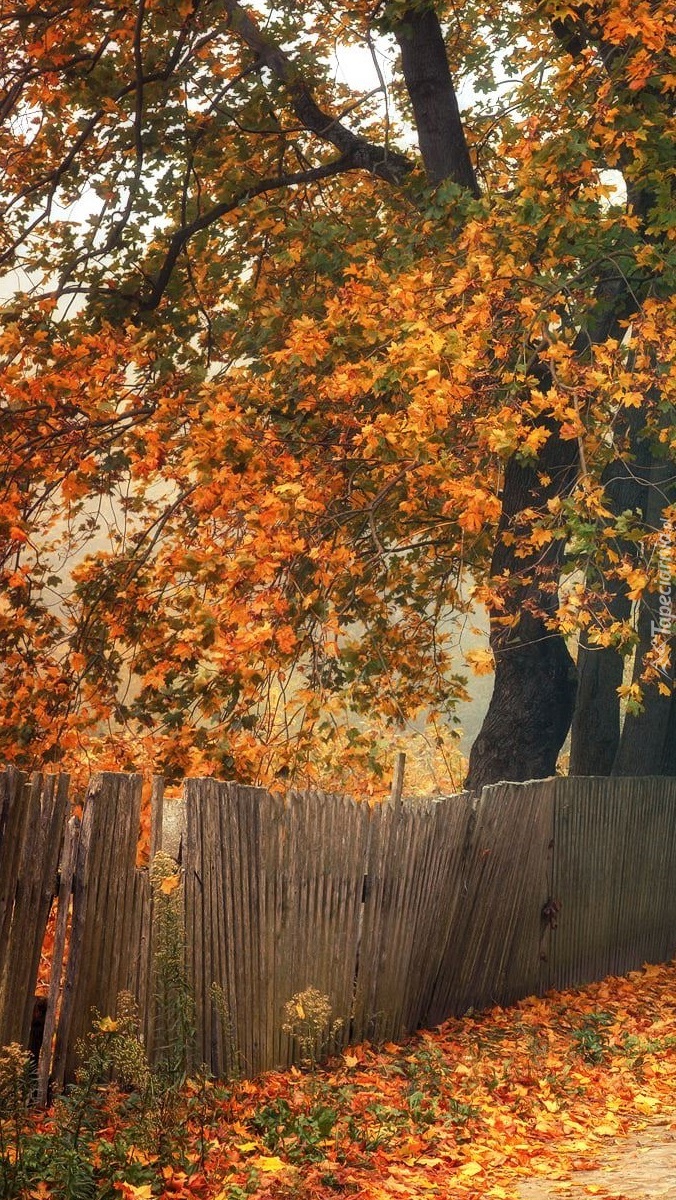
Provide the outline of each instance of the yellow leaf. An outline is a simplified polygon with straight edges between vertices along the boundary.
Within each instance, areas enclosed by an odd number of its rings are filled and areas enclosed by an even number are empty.
[[[495,668],[495,664],[493,654],[490,649],[477,649],[467,651],[465,657],[467,663],[475,675],[484,675],[492,673]]]
[[[638,1111],[647,1115],[651,1114],[660,1107],[661,1103],[660,1099],[656,1097],[643,1094],[638,1094],[634,1099],[634,1105]]]
[[[626,581],[628,586],[627,594],[628,598],[634,600],[640,598],[648,582],[648,577],[646,573],[638,568],[629,572],[626,577]]]
[[[466,1177],[472,1177],[483,1172],[484,1169],[481,1164],[475,1161],[469,1161],[461,1166],[458,1173]]]
[[[251,1142],[245,1142],[234,1147],[241,1153],[248,1153],[254,1150],[259,1149],[257,1143]]]
[[[596,1134],[605,1137],[617,1136],[619,1129],[619,1123],[616,1121],[606,1121],[594,1126]]]
[[[254,1166],[263,1172],[272,1173],[280,1172],[288,1169],[289,1164],[284,1162],[277,1156],[260,1156],[252,1161]]]
[[[161,892],[165,895],[170,895],[179,887],[180,881],[180,876],[177,874],[165,878],[161,881],[160,888]]]
[[[345,1054],[343,1057],[345,1064],[348,1068],[352,1068],[356,1066],[359,1061],[357,1057],[353,1055]]]
[[[97,1022],[97,1027],[101,1032],[108,1033],[116,1031],[118,1027],[118,1022],[107,1015]]]

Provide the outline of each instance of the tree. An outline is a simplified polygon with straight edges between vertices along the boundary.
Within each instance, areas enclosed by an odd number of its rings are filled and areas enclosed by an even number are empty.
[[[346,725],[345,712],[377,713],[393,725],[422,710],[437,736],[464,690],[449,614],[465,614],[475,599],[488,605],[496,673],[493,700],[470,760],[469,785],[551,773],[575,713],[573,770],[673,772],[674,694],[671,616],[654,623],[671,596],[674,507],[674,25],[671,6],[615,0],[586,4],[346,2],[244,7],[232,1],[71,3],[6,8],[2,153],[3,259],[13,279],[2,336],[6,468],[0,514],[5,530],[2,697],[6,748],[23,762],[109,748],[117,763],[150,754],[163,769],[180,771],[207,764],[251,778],[295,773],[332,737],[337,754],[368,755],[370,732]],[[336,82],[335,45],[370,49],[381,82],[365,91]],[[392,84],[383,78],[382,45],[394,52]],[[108,525],[106,546],[91,553],[91,537]],[[579,686],[570,646],[581,635]],[[625,660],[635,661],[633,681],[622,684]],[[470,90],[461,116],[456,82]],[[629,711],[620,736],[620,693]]]

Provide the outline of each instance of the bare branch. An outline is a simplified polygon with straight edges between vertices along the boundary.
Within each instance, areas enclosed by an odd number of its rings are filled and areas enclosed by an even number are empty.
[[[332,116],[321,109],[301,73],[286,53],[266,36],[248,13],[234,0],[225,0],[225,9],[229,15],[231,28],[287,89],[294,111],[304,128],[336,147],[342,155],[350,157],[352,167],[367,170],[390,183],[398,183],[412,168],[412,163],[405,156],[373,143],[345,127],[340,119]]]

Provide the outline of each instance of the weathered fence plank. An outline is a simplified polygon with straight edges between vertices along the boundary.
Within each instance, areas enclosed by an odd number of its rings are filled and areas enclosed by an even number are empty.
[[[38,1064],[38,1082],[37,1099],[39,1104],[46,1105],[48,1099],[53,1040],[62,993],[65,950],[71,896],[77,856],[80,827],[80,819],[74,815],[68,822],[60,860],[56,918],[46,1013]]]
[[[114,1014],[117,995],[122,990],[131,990],[141,948],[130,942],[136,871],[136,852],[139,830],[142,776],[103,773],[92,778],[85,801],[75,871],[70,948],[60,1018],[58,1023],[53,1075],[60,1086],[65,1078],[72,1078],[76,1059],[75,1044],[90,1029],[92,1008],[103,1014]],[[138,996],[142,1012],[148,1003],[148,996]]]
[[[10,765],[0,776],[0,976],[4,981],[7,974],[9,962],[10,929],[14,911],[15,897],[24,843],[27,809],[23,802],[24,776]],[[1,1027],[4,1036],[4,1015]],[[0,1008],[0,1014],[4,1014],[4,1009]]]
[[[7,771],[1,800],[0,843],[0,1043],[16,1040],[25,1043],[28,1038],[33,1010],[33,1000],[42,946],[54,892],[67,803],[68,777],[35,774],[27,784],[20,774],[11,770]]]

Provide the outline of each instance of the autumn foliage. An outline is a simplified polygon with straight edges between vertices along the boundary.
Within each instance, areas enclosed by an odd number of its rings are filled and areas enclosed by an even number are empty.
[[[576,5],[473,2],[438,6],[474,176],[436,178],[411,143],[423,120],[397,58],[431,6],[309,3],[243,8],[232,1],[70,0],[65,5],[5,4],[0,180],[4,271],[0,375],[3,457],[0,517],[2,560],[0,707],[2,754],[25,768],[50,759],[69,767],[149,765],[172,776],[204,770],[255,781],[320,777],[343,784],[376,779],[392,756],[391,734],[417,717],[436,761],[431,782],[458,784],[457,755],[448,732],[468,669],[486,670],[527,611],[541,640],[560,638],[616,657],[618,686],[636,714],[649,693],[670,705],[674,677],[668,637],[646,638],[639,612],[658,595],[658,537],[676,519],[673,473],[676,360],[674,125],[676,19],[672,4],[606,0]],[[336,80],[335,48],[371,47],[382,76],[370,89]],[[513,465],[532,469],[532,497],[507,519],[505,504]],[[493,619],[493,649],[473,644],[465,629],[477,604],[487,604]],[[618,502],[612,482],[627,475],[639,490]],[[555,444],[568,465],[544,466]]]
[[[245,1196],[326,1200],[339,1194],[373,1200],[438,1196],[448,1200],[517,1200],[519,1184],[534,1177],[571,1187],[578,1173],[608,1162],[610,1149],[621,1150],[623,1136],[659,1121],[673,1127],[676,1072],[676,1026],[673,1001],[674,966],[654,967],[577,991],[522,1001],[516,1008],[469,1015],[397,1045],[353,1047],[323,1069],[307,1073],[296,1069],[230,1085],[194,1078],[174,1100],[173,1123],[165,1126],[160,1147],[141,1123],[135,1098],[109,1089],[95,1093],[78,1144],[79,1161],[89,1164],[96,1195],[146,1200],[156,1196],[210,1200],[241,1200]],[[55,1111],[31,1122],[25,1136],[45,1139],[66,1137],[67,1113]],[[58,1157],[53,1148],[42,1181],[33,1181],[31,1196],[45,1200],[54,1194]],[[119,1023],[103,1017],[98,1026],[98,1039],[114,1037]]]

